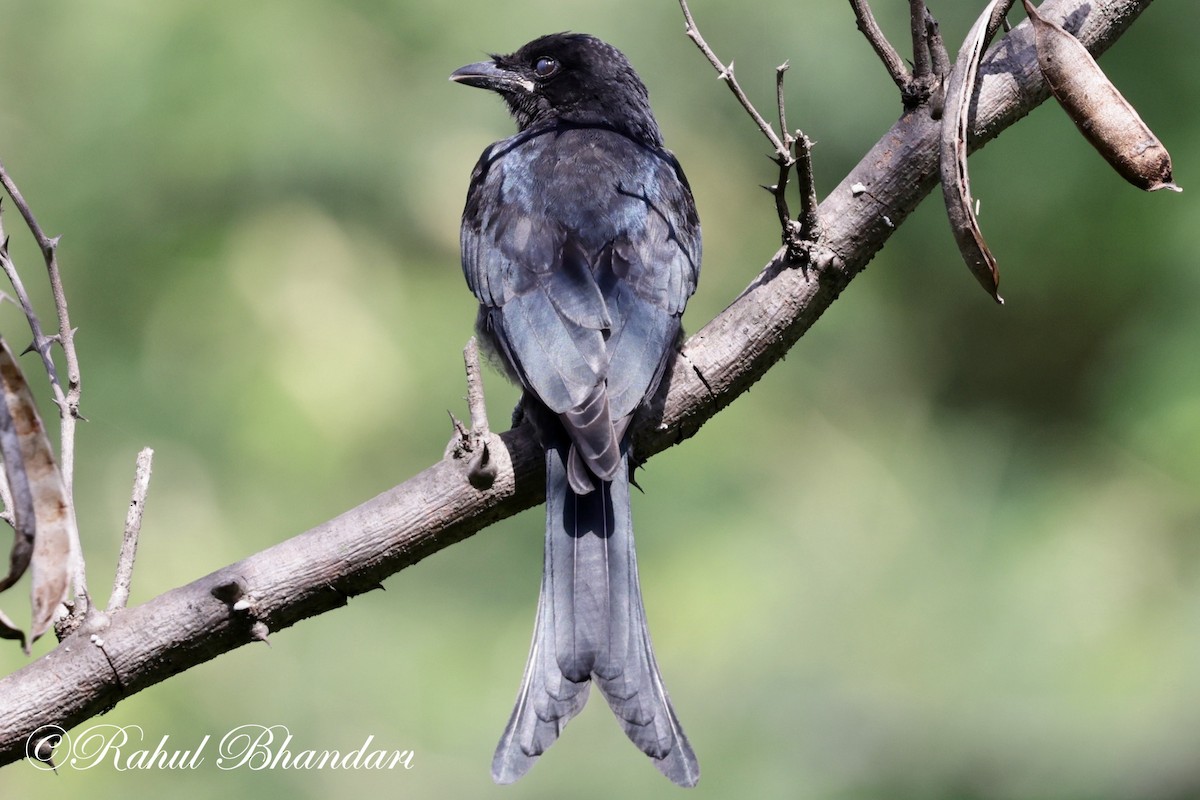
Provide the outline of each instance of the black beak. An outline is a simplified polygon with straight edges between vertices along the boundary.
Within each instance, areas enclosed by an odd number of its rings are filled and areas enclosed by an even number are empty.
[[[500,67],[493,61],[485,61],[464,66],[451,73],[450,80],[467,85],[505,93],[531,93],[534,88],[534,83],[517,72]]]

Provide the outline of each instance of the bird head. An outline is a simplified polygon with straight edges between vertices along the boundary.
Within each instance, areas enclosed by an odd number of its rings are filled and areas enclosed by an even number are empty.
[[[504,99],[521,130],[544,124],[599,125],[616,129],[636,139],[661,146],[661,136],[649,105],[647,89],[623,54],[614,47],[590,35],[558,32],[535,39],[510,55],[493,55],[490,60],[463,66],[449,77],[453,81],[497,92]]]

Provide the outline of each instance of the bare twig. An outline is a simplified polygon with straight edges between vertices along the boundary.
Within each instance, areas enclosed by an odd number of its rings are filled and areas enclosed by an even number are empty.
[[[125,608],[129,596],[138,542],[151,473],[154,451],[150,448],[143,448],[137,456],[134,480],[113,587],[107,609],[108,614]]]
[[[50,341],[57,340],[63,350],[67,366],[68,383],[65,396],[60,400],[56,393],[56,402],[60,407],[64,422],[80,418],[79,407],[81,380],[78,359],[74,344],[74,330],[71,326],[66,298],[56,254],[60,237],[50,237],[46,235],[20,191],[4,166],[0,162],[0,183],[12,199],[34,237],[45,260],[59,322],[59,330],[55,337],[42,337],[41,341],[35,343],[39,350],[48,346]],[[64,450],[62,468],[69,491],[72,486],[73,446],[72,434],[70,455]],[[57,372],[51,377],[57,382]],[[64,440],[63,447],[69,443]]]
[[[908,111],[927,103],[940,87],[940,81],[937,69],[937,57],[929,23],[932,18],[924,0],[909,0],[910,12],[910,31],[913,54],[913,70],[909,71],[899,53],[889,41],[875,19],[867,0],[849,0],[859,28],[878,55],[893,81],[900,90],[903,107]]]
[[[869,6],[867,0],[849,0],[856,18],[858,29],[862,32],[877,54],[894,82],[902,93],[907,92],[912,76],[899,53],[890,42],[877,23]]]
[[[790,61],[786,60],[776,68],[776,100],[778,113],[778,117],[782,139],[785,146],[790,146],[790,140],[789,127],[787,123],[784,84],[784,77],[790,66]]]
[[[39,354],[50,380],[51,389],[55,396],[55,402],[62,411],[66,401],[50,350],[52,339],[44,334],[39,318],[33,308],[32,303],[17,269],[8,252],[8,238],[2,223],[2,214],[0,214],[0,264],[13,287],[16,294],[16,300],[25,315],[34,337],[31,348]],[[0,174],[4,168],[0,163]]]
[[[686,23],[686,33],[718,72],[718,77],[727,84],[740,103],[775,149],[777,159],[787,160],[791,157],[789,149],[751,102],[736,80],[733,60],[726,66],[715,54],[701,35],[696,25],[686,0],[679,0]]]
[[[13,201],[35,239],[45,261],[59,323],[57,335],[45,336],[14,268],[5,270],[13,283],[34,335],[33,345],[41,357],[48,373],[55,402],[61,412],[59,464],[68,502],[73,508],[73,482],[76,420],[81,418],[79,411],[81,388],[81,375],[66,298],[56,255],[59,239],[46,235],[20,191],[2,163],[0,163],[0,183]],[[76,600],[75,613],[87,613],[89,606],[84,561],[76,527],[72,547],[75,554],[74,585]],[[67,387],[63,389],[50,352],[51,343],[56,340],[62,349],[66,363]]]
[[[775,199],[777,213],[783,234],[783,239],[785,244],[790,240],[791,216],[786,197],[786,191],[790,173],[794,161],[790,152],[794,141],[787,127],[784,86],[784,76],[790,65],[786,61],[776,68],[776,98],[779,122],[783,145],[789,152],[786,158],[777,155],[775,160],[779,167],[779,176],[775,185],[770,188]]]
[[[699,31],[686,0],[679,0],[686,22],[686,33],[717,71],[719,78],[725,82],[775,150],[773,159],[779,168],[779,174],[775,185],[764,187],[773,195],[781,228],[781,237],[789,263],[800,263],[808,244],[814,241],[811,234],[818,226],[814,224],[807,226],[792,219],[786,196],[790,173],[799,158],[811,159],[811,148],[796,149],[797,136],[804,138],[798,130],[796,137],[789,133],[786,116],[784,88],[784,76],[790,65],[786,61],[776,68],[776,100],[780,131],[778,135],[748,98],[736,80],[733,61],[726,66],[715,54]],[[812,179],[812,162],[800,165],[800,170]],[[808,209],[811,216],[816,214],[814,201]]]

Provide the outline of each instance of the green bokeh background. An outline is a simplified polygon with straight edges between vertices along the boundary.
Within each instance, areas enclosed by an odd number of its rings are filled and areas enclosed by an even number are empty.
[[[971,160],[983,227],[1001,262],[1006,307],[994,307],[961,264],[936,198],[924,204],[783,363],[692,440],[650,462],[635,504],[643,585],[660,664],[705,772],[694,798],[1180,798],[1200,796],[1200,280],[1197,270],[1200,114],[1193,54],[1200,4],[1163,2],[1154,5],[1101,62],[1173,152],[1183,195],[1142,195],[1111,173],[1054,105],[1045,105]],[[622,47],[645,78],[667,138],[691,177],[705,230],[704,274],[685,321],[695,330],[746,285],[777,246],[766,145],[684,35],[675,2],[309,0],[32,2],[0,1],[0,155],[51,234],[64,234],[60,252],[85,380],[75,490],[93,592],[106,599],[138,448],[157,450],[132,600],[136,604],[312,526],[384,490],[438,459],[450,433],[446,410],[464,414],[461,352],[475,313],[458,266],[457,225],[470,168],[482,147],[512,130],[497,99],[446,82],[453,68],[552,30],[588,30]],[[430,558],[346,607],[209,662],[125,701],[93,723],[142,726],[149,748],[165,735],[181,750],[246,723],[289,726],[297,749],[355,749],[371,734],[377,747],[415,749],[413,769],[396,773],[221,770],[122,772],[109,765],[46,775],[21,762],[0,770],[0,797],[660,797],[676,791],[628,744],[598,699],[519,785],[497,789],[487,775],[492,749],[509,713],[529,643],[541,558],[539,508]],[[789,58],[790,119],[815,139],[818,188],[827,192],[896,118],[898,98],[843,2],[693,2],[700,25],[757,102],[770,109],[775,65]],[[46,320],[52,316],[36,252],[10,210],[12,250]],[[948,42],[958,43],[981,3],[934,2]],[[907,3],[876,1],[880,22],[904,45]],[[488,374],[491,416],[505,420],[516,393]],[[24,345],[23,319],[4,303],[0,331]],[[1,601],[16,619],[28,614],[24,583]],[[11,645],[0,650],[0,672],[27,663]],[[43,401],[48,394],[28,356],[24,362]]]

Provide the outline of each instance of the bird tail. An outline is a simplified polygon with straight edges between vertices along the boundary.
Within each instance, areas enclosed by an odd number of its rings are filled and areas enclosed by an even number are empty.
[[[515,708],[493,757],[492,774],[496,783],[507,784],[519,779],[558,737],[568,721],[583,708],[593,679],[629,737],[668,779],[682,786],[694,786],[699,778],[698,762],[674,712],[654,658],[638,581],[629,499],[628,458],[624,458],[612,481],[597,481],[597,490],[577,495],[568,484],[567,445],[546,449],[547,515],[544,570],[531,649]]]

